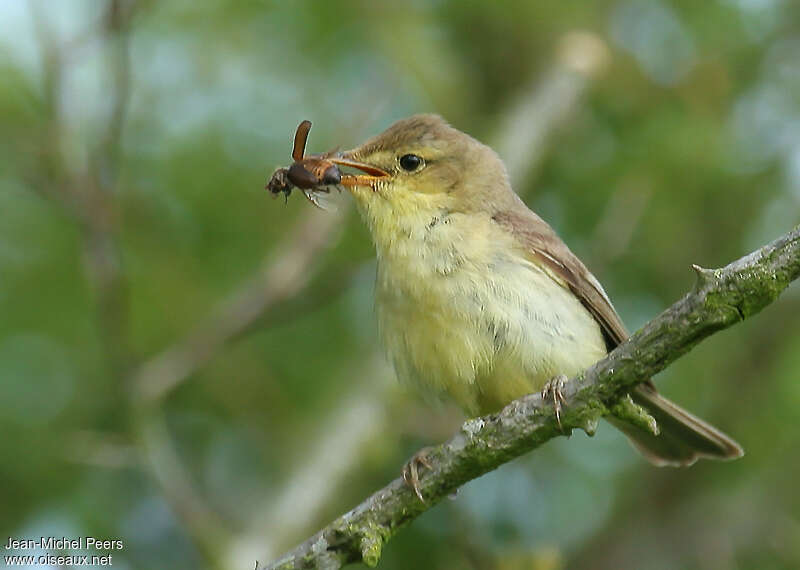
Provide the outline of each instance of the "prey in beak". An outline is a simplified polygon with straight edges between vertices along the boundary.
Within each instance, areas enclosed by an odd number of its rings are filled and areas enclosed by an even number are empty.
[[[322,209],[327,209],[320,200],[320,193],[329,193],[331,188],[365,186],[374,188],[375,181],[390,175],[383,170],[348,158],[335,150],[320,154],[305,156],[305,148],[311,125],[311,121],[305,120],[298,126],[295,135],[292,154],[293,163],[287,168],[278,168],[265,186],[275,196],[282,192],[287,200],[293,188],[298,187],[312,204]],[[359,170],[365,174],[340,173],[339,166],[345,166]]]

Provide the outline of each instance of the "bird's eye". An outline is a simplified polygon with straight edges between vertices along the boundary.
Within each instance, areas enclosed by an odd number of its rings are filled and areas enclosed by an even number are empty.
[[[423,161],[421,157],[414,154],[407,154],[399,157],[399,163],[401,167],[406,171],[411,172],[416,170],[422,165]]]

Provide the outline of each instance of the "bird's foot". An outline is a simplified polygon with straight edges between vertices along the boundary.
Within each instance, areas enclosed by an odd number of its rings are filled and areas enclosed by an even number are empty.
[[[402,470],[402,476],[406,484],[411,487],[421,502],[426,503],[422,495],[419,484],[419,471],[421,466],[426,468],[431,469],[432,465],[427,457],[433,448],[427,447],[415,453],[404,466]]]
[[[546,400],[552,398],[553,406],[558,426],[561,431],[564,431],[561,423],[561,411],[563,406],[566,405],[566,400],[563,394],[563,390],[568,380],[566,376],[562,374],[554,377],[547,382],[541,393],[542,400]]]

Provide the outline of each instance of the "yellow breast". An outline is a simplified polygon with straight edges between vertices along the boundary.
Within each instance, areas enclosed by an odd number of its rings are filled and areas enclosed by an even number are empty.
[[[393,217],[391,227],[373,230],[378,256],[376,303],[381,337],[399,378],[452,397],[470,415],[492,412],[516,398],[539,389],[556,374],[571,376],[603,357],[606,351],[600,327],[576,297],[545,269],[528,260],[509,236],[485,214],[450,213],[444,208],[435,215],[413,212]]]

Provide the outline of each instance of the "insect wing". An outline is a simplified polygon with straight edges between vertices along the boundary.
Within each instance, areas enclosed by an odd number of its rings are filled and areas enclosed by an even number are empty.
[[[327,187],[319,187],[315,189],[301,189],[306,198],[315,206],[323,210],[333,212],[338,211],[338,204],[330,191],[333,187],[340,191],[339,187],[325,186]]]

